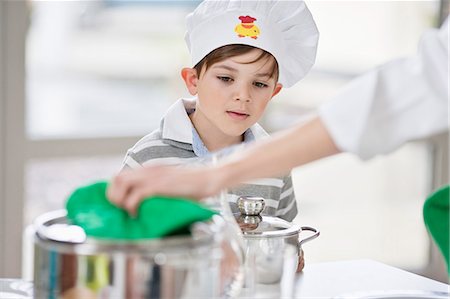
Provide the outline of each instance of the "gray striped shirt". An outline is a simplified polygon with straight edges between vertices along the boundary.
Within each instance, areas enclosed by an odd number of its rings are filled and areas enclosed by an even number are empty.
[[[185,100],[178,101],[170,108],[165,116],[161,121],[160,128],[147,135],[140,140],[128,151],[124,160],[123,168],[138,168],[149,164],[158,163],[178,164],[195,163],[204,163],[210,161],[210,155],[198,136],[188,116],[188,111],[195,110],[195,101]],[[236,201],[239,196],[259,196],[265,198],[266,206],[262,214],[280,217],[289,221],[293,220],[297,213],[297,206],[292,183],[291,175],[282,177],[260,179],[245,183],[236,188],[228,189],[228,199],[233,212],[237,212]],[[256,124],[248,129],[244,136],[245,138],[244,142],[261,139],[268,135],[258,124]],[[224,153],[233,151],[232,147],[219,152],[219,156]],[[234,147],[235,150],[239,147]]]

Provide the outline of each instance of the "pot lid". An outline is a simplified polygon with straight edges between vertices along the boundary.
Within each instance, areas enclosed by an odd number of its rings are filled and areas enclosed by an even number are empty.
[[[221,235],[225,225],[224,220],[218,215],[214,215],[209,222],[196,222],[191,227],[191,234],[187,235],[173,236],[162,238],[135,240],[119,240],[101,239],[87,236],[82,228],[76,225],[72,225],[66,217],[67,213],[64,209],[45,213],[35,220],[34,226],[36,237],[35,241],[43,245],[47,244],[53,248],[58,248],[62,251],[75,252],[82,254],[93,254],[101,251],[104,252],[114,251],[125,249],[128,251],[160,252],[183,251],[187,252],[191,250],[195,250],[201,247],[214,247],[216,242],[216,236]]]
[[[236,215],[236,220],[243,233],[244,237],[256,238],[275,237],[283,237],[297,234],[301,231],[301,227],[277,217],[267,216],[262,216],[260,215],[265,206],[264,198],[258,197],[242,196],[238,198],[237,203],[240,214]]]
[[[81,227],[71,224],[66,221],[66,211],[62,210],[50,212],[44,214],[40,216],[36,219],[34,224],[36,233],[40,238],[53,241],[60,242],[75,244],[80,244],[85,242],[87,237],[84,231]]]

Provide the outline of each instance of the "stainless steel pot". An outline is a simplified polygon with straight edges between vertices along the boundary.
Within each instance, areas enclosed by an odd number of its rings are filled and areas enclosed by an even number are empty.
[[[246,245],[246,276],[244,292],[244,296],[255,296],[256,293],[268,298],[274,297],[291,298],[293,295],[295,275],[299,259],[303,253],[301,249],[303,244],[318,237],[320,233],[317,229],[307,226],[301,226],[286,221],[277,217],[265,216],[260,215],[265,206],[264,199],[260,197],[240,197],[237,202],[240,215],[237,215],[236,219],[243,233]],[[306,238],[301,239],[300,234],[304,231],[310,231],[314,233]]]
[[[141,241],[111,241],[88,238],[80,227],[72,225],[66,220],[66,211],[55,211],[43,215],[36,220],[34,274],[34,298],[128,298],[214,298],[226,296],[240,290],[234,290],[233,278],[230,273],[222,271],[224,255],[230,256],[230,251],[224,253],[223,229],[226,225],[220,216],[214,216],[212,221],[196,223],[191,227],[191,235]]]

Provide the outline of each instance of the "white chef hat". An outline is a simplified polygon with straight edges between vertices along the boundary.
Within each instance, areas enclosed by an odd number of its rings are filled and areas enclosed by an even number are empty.
[[[303,1],[297,0],[205,0],[191,13],[187,17],[187,30],[185,39],[192,56],[192,64],[195,65],[212,51],[222,46],[233,44],[243,44],[253,46],[265,50],[274,56],[279,66],[279,82],[285,87],[290,87],[303,78],[314,64],[319,34],[317,28],[310,12]]]

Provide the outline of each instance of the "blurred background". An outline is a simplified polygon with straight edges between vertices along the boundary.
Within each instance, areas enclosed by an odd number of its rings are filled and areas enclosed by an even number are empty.
[[[179,98],[188,95],[180,76],[181,67],[190,66],[189,55],[184,42],[184,16],[201,1],[144,1],[104,0],[95,1],[0,1],[0,10],[0,251],[0,277],[21,277],[32,280],[31,233],[27,228],[35,217],[47,211],[64,208],[65,199],[75,187],[100,179],[108,179],[118,171],[127,149],[143,136],[155,129],[167,108]],[[300,214],[294,221],[302,225],[311,225],[321,230],[320,238],[304,247],[306,264],[347,259],[372,259],[442,281],[447,279],[444,262],[426,232],[422,217],[422,204],[429,193],[448,180],[448,135],[442,135],[426,140],[409,143],[390,155],[377,157],[369,161],[362,161],[348,154],[343,154],[293,170],[293,176]],[[438,26],[448,12],[448,1],[306,1],[321,33],[316,63],[309,75],[294,87],[284,90],[271,102],[261,123],[271,133],[311,118],[315,114],[318,106],[328,100],[352,78],[390,59],[415,53],[420,35],[428,28]]]

